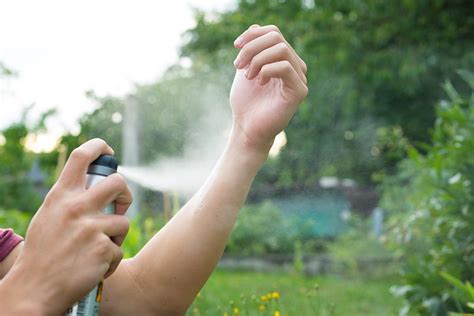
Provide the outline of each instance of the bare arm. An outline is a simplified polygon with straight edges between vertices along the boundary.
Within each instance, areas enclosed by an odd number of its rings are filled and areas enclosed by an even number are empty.
[[[234,117],[233,129],[225,150],[210,176],[202,187],[196,194],[161,231],[156,234],[134,258],[123,262],[115,274],[106,281],[104,293],[105,301],[101,311],[107,315],[127,315],[133,312],[145,315],[183,315],[214,269],[223,251],[236,220],[239,210],[244,202],[255,175],[265,161],[275,136],[287,125],[307,91],[305,74],[306,66],[286,42],[277,28],[273,26],[261,27],[255,26],[246,31],[234,44],[240,51],[235,63],[237,69],[230,97],[230,101]],[[127,298],[124,304],[119,303]]]

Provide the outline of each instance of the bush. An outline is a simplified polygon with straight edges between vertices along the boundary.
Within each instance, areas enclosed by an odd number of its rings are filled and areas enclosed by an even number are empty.
[[[124,258],[128,258],[132,257],[137,254],[140,249],[167,223],[162,216],[150,217],[143,218],[140,216],[138,216],[131,220],[130,221],[130,226],[129,231],[122,245],[122,247],[124,254]]]
[[[300,241],[304,250],[310,250],[318,246],[312,239],[308,231],[312,227],[311,223],[302,226],[296,217],[289,217],[284,215],[282,211],[270,202],[267,201],[260,204],[248,205],[241,210],[239,217],[226,249],[226,253],[243,255],[282,254],[288,254],[293,253],[295,242]]]
[[[32,215],[28,213],[22,212],[18,210],[4,210],[0,209],[0,228],[12,228],[17,235],[25,236],[26,231],[30,221]]]
[[[401,204],[405,208],[393,223],[393,235],[398,243],[399,250],[407,261],[402,274],[401,285],[392,289],[394,293],[404,297],[407,303],[400,314],[406,314],[411,311],[423,315],[445,315],[450,311],[459,311],[457,304],[441,274],[445,272],[459,279],[473,283],[474,279],[474,116],[474,75],[467,72],[459,72],[469,85],[471,92],[470,98],[461,96],[448,81],[444,86],[450,101],[441,101],[437,107],[437,117],[432,137],[432,145],[426,146],[426,153],[422,154],[414,149],[409,150],[409,159],[400,164],[400,176],[386,180],[386,184],[382,204],[388,210],[400,209]],[[474,310],[465,305],[460,308],[465,312]],[[403,188],[394,190],[394,186]]]
[[[291,253],[293,248],[293,241],[296,233],[292,231],[292,226],[290,221],[284,217],[281,211],[269,202],[265,202],[259,205],[252,205],[246,206],[242,209],[226,250],[227,253],[237,253],[243,255],[258,255],[268,253],[284,252]]]
[[[385,245],[386,236],[383,235],[379,237],[375,236],[372,231],[372,223],[370,219],[363,219],[356,216],[352,216],[348,224],[348,229],[335,240],[327,245],[328,254],[336,261],[335,272],[339,273],[343,272],[351,276],[358,276],[363,275],[366,277],[373,277],[395,275],[395,271],[399,266],[397,258],[394,255]]]

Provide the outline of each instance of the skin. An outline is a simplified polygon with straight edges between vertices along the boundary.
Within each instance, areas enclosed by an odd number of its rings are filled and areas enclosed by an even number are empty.
[[[115,215],[100,215],[100,207],[118,198],[117,214],[123,214],[131,201],[125,181],[117,176],[114,181],[114,189],[109,189],[106,185],[93,187],[95,194],[87,192],[90,201],[85,206],[84,197],[73,201],[83,206],[77,208],[71,200],[81,189],[82,182],[75,178],[77,174],[85,174],[85,166],[92,161],[92,156],[110,149],[104,145],[82,160],[81,167],[71,168],[54,187],[31,224],[24,245],[20,245],[10,256],[18,256],[12,269],[0,284],[0,305],[3,311],[2,288],[9,286],[15,288],[15,282],[31,280],[32,276],[43,275],[45,270],[51,270],[47,277],[53,278],[46,288],[44,284],[33,283],[29,286],[37,300],[31,300],[30,306],[40,303],[42,314],[53,314],[64,309],[94,286],[106,274],[111,276],[105,279],[101,315],[183,315],[211,274],[220,258],[255,175],[266,160],[275,136],[286,127],[309,90],[306,85],[306,65],[286,41],[276,26],[263,26],[253,25],[235,40],[234,47],[240,51],[235,61],[236,73],[230,95],[230,103],[233,114],[233,127],[226,147],[214,169],[202,187],[193,197],[144,247],[135,257],[120,262],[121,256],[117,249],[125,233],[125,222],[116,223],[124,228],[116,231],[107,230],[116,225],[109,222],[123,217]],[[48,212],[56,212],[62,226],[50,232],[46,239],[40,238],[43,226],[40,221],[52,218]],[[42,303],[49,301],[37,292],[36,286],[44,290],[50,299],[51,292],[62,297],[61,302],[56,298],[59,309],[50,312]],[[51,254],[39,266],[36,258],[44,257],[45,247],[58,241],[57,236],[70,236],[60,240],[67,243]],[[80,230],[85,226],[95,233],[89,238],[83,238]],[[75,183],[73,194],[62,188],[69,182]],[[66,209],[73,209],[71,216],[59,214]],[[103,249],[94,249],[98,239],[102,243]],[[67,257],[76,258],[85,257],[79,264]],[[15,291],[10,290],[9,300],[15,300]],[[51,258],[62,258],[67,263],[61,263]],[[71,230],[79,230],[71,238]],[[106,190],[110,193],[104,198]],[[54,292],[59,288],[61,293]]]

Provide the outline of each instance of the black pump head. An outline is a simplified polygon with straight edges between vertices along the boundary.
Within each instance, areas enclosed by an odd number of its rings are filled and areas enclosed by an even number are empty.
[[[90,164],[88,170],[87,174],[94,174],[103,176],[107,176],[109,175],[117,172],[118,165],[118,161],[117,160],[114,156],[108,155],[101,155],[94,161]]]

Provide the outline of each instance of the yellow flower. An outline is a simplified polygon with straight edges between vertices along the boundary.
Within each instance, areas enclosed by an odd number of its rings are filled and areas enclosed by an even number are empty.
[[[272,298],[276,300],[280,298],[280,293],[275,291],[275,292],[272,293]]]
[[[267,295],[267,299],[270,300],[272,297],[272,293],[268,293]]]
[[[240,310],[236,307],[234,307],[233,310],[233,314],[235,315],[239,315],[240,314]]]
[[[264,312],[266,308],[265,305],[261,304],[259,306],[259,311],[263,312],[263,310]]]
[[[276,309],[273,315],[274,316],[280,316],[280,312],[277,310]]]
[[[268,296],[264,295],[260,297],[261,301],[265,302],[266,300],[267,302],[267,297]]]
[[[223,316],[229,316],[227,312],[224,312]]]

